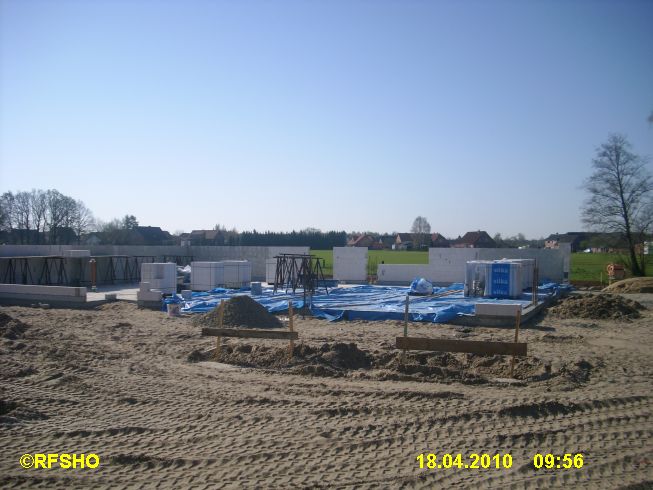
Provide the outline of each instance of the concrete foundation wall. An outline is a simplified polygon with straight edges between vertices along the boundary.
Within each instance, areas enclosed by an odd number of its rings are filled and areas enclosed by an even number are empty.
[[[340,281],[359,282],[363,282],[367,281],[367,270],[368,252],[367,248],[359,247],[333,247],[333,278]]]
[[[377,284],[400,285],[408,286],[416,277],[423,277],[429,281],[433,281],[433,270],[428,264],[380,264],[377,269]]]
[[[194,261],[247,260],[252,265],[252,280],[263,282],[266,278],[266,259],[271,259],[281,253],[310,254],[310,247],[275,247],[253,246],[249,247],[233,246],[192,246],[186,247],[172,246],[100,245],[98,246],[83,246],[94,256],[108,255],[145,256],[153,256],[156,261],[162,261],[163,256],[192,256]],[[48,255],[63,256],[66,250],[79,250],[82,246],[76,245],[0,245],[0,257],[33,256],[43,256]],[[90,284],[90,269],[85,258],[66,258],[65,267],[68,284],[73,284],[76,279],[82,284]],[[35,258],[28,261],[29,272],[24,279],[29,283],[38,284],[43,275],[43,259]],[[100,259],[97,266],[97,279],[99,285],[108,283],[108,260]],[[0,283],[6,275],[7,261],[0,260]],[[121,264],[114,264],[117,281],[125,274]],[[16,283],[23,283],[23,276],[17,272]],[[81,260],[86,264],[80,265]]]
[[[423,277],[437,285],[442,285],[465,281],[465,266],[467,261],[478,260],[495,260],[504,258],[513,259],[536,259],[539,269],[539,282],[550,281],[561,283],[568,281],[571,251],[569,245],[558,249],[525,249],[493,248],[489,249],[479,248],[475,249],[453,248],[429,248],[429,265],[398,265],[382,264],[377,267],[377,281],[381,284],[403,284],[407,285],[416,277]]]
[[[429,265],[431,272],[431,278],[429,278],[432,282],[440,284],[448,284],[456,282],[464,282],[465,278],[466,262],[474,260],[480,260],[479,253],[480,249],[452,248],[429,248]]]
[[[539,276],[540,282],[547,280],[562,283],[569,278],[570,247],[557,249],[512,249],[508,248],[448,249],[429,249],[429,266],[433,268],[433,281],[440,283],[464,282],[465,270],[465,263],[470,260],[495,260],[504,258],[513,259],[536,259],[539,269]]]

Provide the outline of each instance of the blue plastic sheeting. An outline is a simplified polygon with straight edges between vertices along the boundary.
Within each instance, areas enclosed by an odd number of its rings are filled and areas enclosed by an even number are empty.
[[[314,316],[332,321],[344,319],[351,320],[403,320],[406,296],[410,293],[410,287],[382,286],[365,285],[332,289],[328,295],[323,293],[313,296],[310,310]],[[449,321],[458,316],[474,314],[476,303],[504,303],[530,305],[532,297],[530,293],[525,293],[518,299],[464,298],[463,293],[463,283],[456,283],[446,287],[434,287],[432,296],[410,296],[410,308],[409,317],[411,321],[442,323]],[[201,313],[209,311],[219,305],[221,300],[226,300],[237,295],[250,295],[250,289],[230,290],[218,288],[208,292],[193,293],[190,301],[183,302],[182,312],[191,313]],[[291,299],[295,308],[303,308],[303,294],[300,290],[295,296],[281,292],[273,294],[273,288],[263,288],[263,294],[251,297],[273,313],[286,311]],[[540,298],[557,294],[571,287],[549,283],[537,288]],[[165,303],[179,300],[165,299]]]
[[[180,312],[193,313],[204,313],[210,311],[220,304],[221,300],[227,300],[234,296],[241,295],[248,295],[265,307],[269,312],[274,313],[285,311],[288,309],[288,302],[292,300],[294,308],[302,308],[304,305],[303,296],[297,296],[293,297],[292,294],[279,293],[273,295],[273,288],[263,288],[263,295],[251,295],[251,288],[233,289],[216,288],[208,292],[193,292],[190,301],[184,301]],[[175,301],[167,297],[164,301],[164,308],[166,303]]]

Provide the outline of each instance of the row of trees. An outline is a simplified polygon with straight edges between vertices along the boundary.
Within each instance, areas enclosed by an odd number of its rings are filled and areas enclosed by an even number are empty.
[[[0,232],[4,232],[13,241],[23,244],[37,244],[46,243],[53,244],[70,243],[94,227],[95,221],[91,212],[81,200],[76,200],[53,189],[47,190],[38,190],[13,192],[6,192],[0,196]]]
[[[310,228],[298,232],[294,231],[289,233],[273,232],[269,232],[260,233],[255,230],[250,232],[243,232],[234,238],[237,245],[250,246],[262,245],[267,246],[308,246],[313,249],[320,250],[329,249],[336,247],[345,246],[347,241],[347,234],[343,231],[333,231],[325,232],[315,229]]]

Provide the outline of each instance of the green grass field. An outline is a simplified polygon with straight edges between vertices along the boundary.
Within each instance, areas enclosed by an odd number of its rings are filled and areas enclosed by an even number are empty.
[[[574,253],[571,257],[571,265],[570,278],[571,282],[578,281],[585,281],[602,282],[607,284],[608,281],[606,268],[609,263],[618,263],[625,264],[625,256],[618,254],[608,254]],[[647,256],[646,267],[647,276],[650,276],[653,272],[653,256]]]
[[[606,266],[611,262],[624,263],[624,257],[618,254],[598,254],[574,253],[571,257],[571,265],[570,278],[572,282],[576,281],[607,282]],[[383,262],[387,264],[428,264],[428,252],[424,251],[369,250],[368,255],[368,274],[375,274],[377,265]],[[310,252],[325,261],[324,273],[327,277],[333,275],[333,254],[331,250],[313,250]],[[647,256],[647,275],[653,275],[653,256]]]
[[[387,264],[428,264],[428,251],[404,251],[382,250],[368,250],[368,274],[376,274],[377,265],[383,262]],[[323,273],[327,276],[332,276],[333,272],[333,255],[332,250],[311,250],[311,253],[324,260],[325,262]]]

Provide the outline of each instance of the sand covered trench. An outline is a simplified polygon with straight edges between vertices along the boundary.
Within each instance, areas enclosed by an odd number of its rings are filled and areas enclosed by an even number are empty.
[[[629,310],[599,299],[610,318],[593,318],[582,311],[597,311],[596,305],[562,304],[523,329],[519,339],[529,343],[529,357],[516,360],[515,381],[507,383],[511,357],[440,353],[409,352],[404,362],[393,344],[404,328],[397,322],[330,322],[297,316],[295,326],[300,338],[289,361],[287,341],[228,339],[215,360],[215,338],[201,338],[197,321],[187,317],[175,319],[121,301],[90,311],[0,307],[0,462],[0,488],[181,488],[648,488],[653,482],[653,398],[653,294],[624,295],[646,308]],[[419,469],[416,456],[428,453],[511,453],[514,462],[510,469]],[[18,461],[22,454],[39,452],[97,452],[102,462],[96,470],[22,469]],[[484,340],[512,340],[513,331],[508,329],[410,323],[409,335]],[[583,453],[584,468],[535,470],[531,458],[536,453]]]

